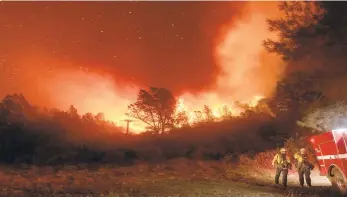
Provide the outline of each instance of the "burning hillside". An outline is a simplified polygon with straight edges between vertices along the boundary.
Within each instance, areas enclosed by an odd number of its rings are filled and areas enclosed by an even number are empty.
[[[267,3],[263,4],[253,3],[249,3],[244,12],[238,18],[233,20],[221,28],[221,33],[217,40],[215,51],[215,60],[221,69],[222,73],[218,76],[215,89],[213,91],[201,92],[197,94],[193,94],[187,93],[180,96],[179,102],[179,111],[187,111],[190,121],[193,121],[196,115],[195,111],[202,110],[205,105],[211,107],[212,113],[216,120],[221,118],[223,113],[228,112],[237,117],[244,109],[239,107],[238,102],[252,107],[256,106],[261,99],[272,94],[277,81],[281,76],[283,69],[281,61],[276,55],[267,53],[262,46],[264,39],[276,37],[268,30],[266,22],[267,18],[278,14],[276,7],[278,3]]]
[[[222,6],[229,5],[231,10],[238,10],[239,14],[230,14],[229,21],[220,27],[218,32],[210,42],[214,43],[209,55],[214,58],[214,63],[219,68],[219,72],[212,87],[201,87],[199,91],[188,90],[174,95],[178,101],[176,112],[183,112],[187,114],[189,123],[196,121],[197,111],[203,111],[205,106],[209,107],[215,120],[220,120],[224,112],[236,116],[245,110],[241,105],[256,106],[261,99],[271,95],[278,80],[281,76],[283,68],[280,59],[274,55],[266,53],[262,45],[264,39],[273,37],[267,28],[266,19],[277,14],[277,3],[271,2],[251,2],[253,3],[237,4],[229,3]],[[102,63],[97,62],[83,63],[73,60],[73,54],[66,55],[64,50],[64,58],[60,58],[47,52],[46,47],[38,47],[34,44],[35,50],[22,49],[20,54],[16,53],[13,63],[17,67],[11,67],[9,62],[4,60],[0,62],[5,71],[1,74],[8,85],[3,93],[22,92],[30,102],[36,105],[66,109],[72,104],[82,113],[90,112],[94,114],[101,112],[105,113],[105,118],[115,122],[119,125],[126,125],[125,119],[128,105],[136,101],[136,96],[140,88],[151,86],[167,87],[157,83],[155,79],[148,80],[144,83],[138,83],[139,77],[132,77],[129,72],[118,77],[110,73],[129,66],[139,64],[136,60],[138,56],[137,52],[141,49],[131,50],[134,57],[126,55],[126,59],[118,60],[118,55],[112,55],[112,59],[118,66],[108,70]],[[138,120],[131,124],[131,130],[139,132],[143,131],[144,127]],[[82,42],[80,38],[73,37],[73,43],[77,44]],[[187,42],[184,38],[175,33],[175,37],[179,37],[181,42]],[[108,31],[100,29],[99,34],[105,35]],[[20,73],[19,79],[14,79],[14,73]],[[134,70],[141,72],[147,70],[139,67]],[[175,24],[171,24],[169,28],[176,28]],[[62,44],[55,40],[53,45]],[[82,21],[88,20],[82,17]],[[81,25],[81,21],[75,24]],[[137,39],[145,39],[137,36]],[[195,73],[200,71],[194,69]],[[54,49],[53,54],[57,54]],[[16,81],[15,85],[11,84]]]

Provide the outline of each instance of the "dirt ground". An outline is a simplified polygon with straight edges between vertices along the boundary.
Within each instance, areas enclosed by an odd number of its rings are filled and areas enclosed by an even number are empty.
[[[235,165],[226,164],[222,162],[200,162],[182,159],[178,159],[166,163],[158,164],[138,164],[128,167],[124,167],[108,165],[84,165],[53,167],[34,167],[22,166],[16,169],[8,166],[1,166],[0,171],[0,196],[37,197],[80,196],[87,197],[112,197],[121,196],[128,197],[132,196],[155,197],[184,196],[199,197],[204,196],[208,197],[219,196],[242,197],[251,196],[258,197],[307,196],[330,197],[337,196],[336,193],[332,192],[326,180],[320,179],[313,173],[313,188],[298,188],[297,185],[295,174],[289,175],[289,183],[290,187],[285,190],[282,188],[276,188],[272,186],[272,177],[273,175],[271,170],[242,168]]]

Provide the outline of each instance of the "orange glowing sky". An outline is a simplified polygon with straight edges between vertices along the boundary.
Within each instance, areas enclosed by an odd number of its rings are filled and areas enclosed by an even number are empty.
[[[190,111],[201,109],[205,104],[217,109],[236,100],[249,102],[256,96],[270,96],[274,88],[277,80],[281,77],[283,66],[278,57],[265,52],[261,44],[265,38],[273,37],[266,28],[266,19],[278,15],[277,2],[271,2],[151,2],[34,2],[0,2],[0,70],[0,96],[21,91],[29,101],[37,105],[65,109],[72,104],[82,113],[90,112],[94,113],[103,112],[107,118],[123,126],[127,105],[135,101],[138,89],[150,86],[168,88],[178,97],[183,98],[185,107]],[[138,122],[131,126],[136,129]]]

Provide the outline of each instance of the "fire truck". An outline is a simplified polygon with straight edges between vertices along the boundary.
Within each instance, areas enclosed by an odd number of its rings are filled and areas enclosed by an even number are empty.
[[[346,180],[347,174],[347,128],[345,129],[339,129],[326,132],[314,136],[310,138],[310,142],[314,150],[319,164],[320,174],[322,176],[327,176],[331,183],[333,187],[339,190],[343,193],[347,193],[347,178]]]

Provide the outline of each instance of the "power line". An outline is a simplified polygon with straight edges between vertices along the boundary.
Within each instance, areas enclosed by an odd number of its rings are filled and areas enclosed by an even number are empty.
[[[122,121],[126,121],[127,123],[126,134],[129,134],[129,128],[130,122],[134,122],[132,121],[134,120],[126,119]]]

